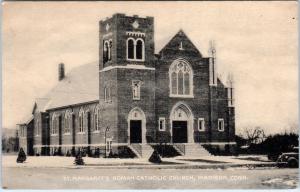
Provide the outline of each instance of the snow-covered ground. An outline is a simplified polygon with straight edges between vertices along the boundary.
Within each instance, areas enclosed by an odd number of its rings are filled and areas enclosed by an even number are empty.
[[[3,156],[2,161],[3,168],[4,167],[74,167],[74,162],[75,158],[74,157],[56,156],[27,156],[26,162],[22,163],[16,163],[17,156]],[[150,164],[147,160],[143,159],[121,159],[115,158],[117,159],[111,158],[97,158],[83,157],[85,163],[90,166],[105,165],[109,166],[110,165],[127,165],[134,164],[139,165]]]
[[[8,168],[4,166],[2,176],[2,184],[3,188],[12,189],[242,189],[264,189],[279,188],[284,189],[297,187],[298,183],[298,169],[260,168],[252,169],[242,168],[218,169],[136,169],[132,168],[128,169],[119,169],[118,167],[99,169],[97,167],[71,168],[61,168],[57,167],[49,168],[17,167]]]
[[[232,156],[202,156],[201,158],[189,157],[184,157],[180,156],[175,158],[165,158],[161,159],[166,163],[160,166],[174,166],[178,165],[183,166],[183,165],[190,166],[213,165],[247,165],[268,164],[268,163],[272,164],[272,162],[265,162],[267,161],[266,157],[262,156],[256,156],[257,159],[266,159],[261,161],[248,160],[249,157],[245,156],[240,157]],[[46,156],[27,156],[25,163],[16,163],[17,156],[13,155],[8,156],[3,156],[2,163],[3,167],[42,167],[46,168],[63,167],[70,167],[74,168],[74,157]],[[147,159],[140,159],[136,158],[132,159],[106,158],[97,158],[83,157],[86,167],[93,166],[91,167],[100,166],[124,166],[128,167],[133,166],[153,166]]]
[[[235,157],[222,157],[210,156],[198,158],[187,157],[165,158],[162,160],[169,163],[167,168],[161,169],[164,165],[153,165],[145,159],[114,159],[92,158],[85,157],[84,160],[87,166],[74,166],[74,157],[47,157],[43,156],[37,157],[27,157],[26,163],[20,164],[16,163],[16,156],[2,156],[2,184],[4,188],[13,189],[207,189],[226,188],[230,189],[239,188],[247,189],[288,188],[295,188],[298,184],[298,169],[281,169],[274,167],[256,167],[242,166],[245,165],[263,163],[259,159],[265,160],[263,156],[257,157],[253,161],[253,156],[249,156],[251,160],[246,156],[243,156],[242,160]],[[223,164],[230,165],[224,168],[217,167],[204,168],[208,165],[219,165]],[[231,165],[242,165],[237,167]],[[176,166],[181,164],[181,167]]]

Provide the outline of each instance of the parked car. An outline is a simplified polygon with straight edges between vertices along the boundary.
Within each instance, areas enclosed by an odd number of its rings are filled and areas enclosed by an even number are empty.
[[[277,164],[280,166],[287,166],[292,168],[296,168],[299,167],[299,147],[294,147],[292,151],[291,152],[287,152],[283,153],[279,156],[277,160]]]

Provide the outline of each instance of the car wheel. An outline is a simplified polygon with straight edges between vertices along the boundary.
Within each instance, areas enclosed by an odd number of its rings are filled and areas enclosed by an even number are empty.
[[[297,160],[294,158],[290,159],[288,161],[288,166],[292,168],[294,168],[298,167],[298,160]]]

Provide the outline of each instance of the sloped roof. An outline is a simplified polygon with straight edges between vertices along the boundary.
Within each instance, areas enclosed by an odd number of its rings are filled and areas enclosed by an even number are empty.
[[[32,114],[28,115],[27,115],[22,118],[24,119],[20,119],[22,120],[16,125],[24,125],[24,124],[28,125],[33,119],[34,118]]]
[[[46,107],[50,100],[51,99],[45,98],[37,98],[35,101],[34,106],[32,111],[32,115],[37,108],[38,110],[39,111],[45,111],[45,107]]]
[[[99,99],[99,74],[98,65],[97,61],[92,63],[89,63],[75,68],[65,75],[64,79],[63,79],[42,98],[37,99],[35,103],[40,111],[44,111],[50,109],[82,103],[88,102],[95,101]]]
[[[192,42],[183,31],[184,30],[179,30],[175,36],[163,47],[159,53],[160,54],[166,51],[171,50],[178,50],[181,45],[183,49],[190,52],[195,52],[193,53],[200,55],[198,56],[202,57],[202,55],[200,52]]]

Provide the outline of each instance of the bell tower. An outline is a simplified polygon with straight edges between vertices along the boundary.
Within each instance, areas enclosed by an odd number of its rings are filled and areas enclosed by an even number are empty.
[[[113,66],[136,65],[143,65],[148,67],[153,66],[154,54],[154,21],[153,17],[142,18],[136,15],[132,16],[127,16],[124,14],[114,14],[111,18],[107,18],[104,20],[100,21],[99,52],[99,66],[101,71],[104,67]]]
[[[110,139],[115,144],[126,144],[134,141],[145,143],[148,137],[154,138],[155,124],[156,123],[155,116],[155,74],[154,35],[154,21],[153,17],[127,16],[123,14],[115,14],[110,18],[100,21],[99,45],[99,99],[100,109],[102,116],[100,122],[101,126],[110,130]],[[136,140],[132,137],[137,136],[131,131],[132,126],[137,126],[135,132],[141,137]],[[132,115],[134,111],[139,111],[140,116]],[[136,122],[141,120],[141,124]],[[104,137],[107,135],[103,133]]]

